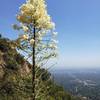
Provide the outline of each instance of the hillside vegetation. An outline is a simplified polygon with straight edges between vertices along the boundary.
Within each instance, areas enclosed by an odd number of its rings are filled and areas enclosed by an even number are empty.
[[[15,48],[13,46],[13,41],[10,40],[5,38],[0,38],[0,100],[32,100],[32,82],[31,77],[32,79],[31,71],[31,67],[32,67],[30,63],[26,61],[25,60],[23,56],[19,54]],[[37,79],[36,80],[36,90],[35,88],[36,96],[36,100],[85,100],[78,97],[76,97],[72,95],[71,94],[64,91],[63,88],[55,84],[52,80],[51,75],[47,70],[39,68],[37,68],[36,75]],[[41,73],[43,74],[40,74]]]

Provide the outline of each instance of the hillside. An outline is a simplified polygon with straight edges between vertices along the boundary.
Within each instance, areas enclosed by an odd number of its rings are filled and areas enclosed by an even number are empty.
[[[16,49],[13,46],[13,42],[11,40],[4,38],[0,38],[0,98],[1,98],[0,100],[32,100],[32,83],[31,76],[32,78],[31,71],[31,64],[29,62],[25,61],[24,57],[18,53]],[[36,72],[37,79],[36,84],[36,90],[35,88],[36,94],[36,100],[86,100],[84,99],[79,98],[81,97],[76,97],[67,92],[64,91],[63,88],[55,84],[56,83],[52,81],[51,75],[48,71],[44,69],[38,68],[38,72]],[[42,73],[41,75],[39,74]]]

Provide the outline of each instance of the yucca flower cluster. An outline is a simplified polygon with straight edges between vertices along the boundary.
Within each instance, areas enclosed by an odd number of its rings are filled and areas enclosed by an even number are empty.
[[[52,21],[50,15],[47,14],[46,5],[45,4],[45,0],[28,0],[27,2],[20,7],[20,13],[17,17],[18,20],[23,23],[29,23],[27,24],[34,23],[34,26],[37,28],[44,28],[48,30],[49,29],[51,29],[55,27],[55,25]]]
[[[55,31],[55,24],[52,20],[52,18],[48,14],[46,9],[47,9],[45,0],[27,0],[25,4],[24,4],[19,8],[20,10],[19,14],[17,15],[17,19],[20,23],[20,26],[14,25],[14,26],[18,27],[14,29],[20,29],[22,33],[20,34],[19,39],[19,40],[21,43],[22,48],[26,51],[28,50],[29,53],[32,53],[32,48],[35,41],[35,46],[36,54],[37,54],[36,58],[41,58],[39,53],[41,51],[45,52],[46,55],[48,52],[49,57],[52,57],[52,53],[54,57],[55,56],[58,54],[56,53],[57,45],[58,41],[56,41],[56,37],[58,33],[56,32]],[[34,40],[34,35],[32,35],[35,34],[35,38]],[[44,57],[44,52],[42,56]],[[35,33],[34,33],[34,29],[35,29]],[[54,54],[53,53],[54,51]]]

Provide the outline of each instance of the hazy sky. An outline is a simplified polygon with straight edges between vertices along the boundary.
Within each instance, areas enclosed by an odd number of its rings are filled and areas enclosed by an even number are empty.
[[[100,0],[47,0],[48,7],[48,11],[51,16],[56,24],[56,30],[58,31],[59,35],[58,34],[59,44],[59,61],[58,66],[65,67],[99,67],[100,65]],[[17,36],[17,35],[16,31],[13,30],[11,25],[17,22],[15,16],[19,9],[19,6],[26,0],[0,0],[0,31],[3,35],[3,36],[11,38],[11,39],[15,39]]]

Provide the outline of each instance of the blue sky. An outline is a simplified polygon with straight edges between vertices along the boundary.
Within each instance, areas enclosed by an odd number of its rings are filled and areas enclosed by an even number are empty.
[[[59,46],[59,57],[58,66],[69,68],[67,67],[100,67],[100,0],[47,0],[48,7],[48,11],[51,16],[56,24],[56,30],[58,31],[59,35],[58,34]],[[17,22],[15,17],[19,7],[25,0],[9,0],[7,3],[7,0],[1,0],[0,3],[0,23],[1,23],[0,27],[0,31],[3,35],[3,36],[7,37],[11,39],[15,39],[17,36],[17,32],[13,30],[11,25]]]

